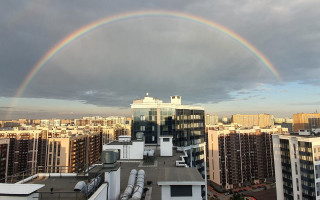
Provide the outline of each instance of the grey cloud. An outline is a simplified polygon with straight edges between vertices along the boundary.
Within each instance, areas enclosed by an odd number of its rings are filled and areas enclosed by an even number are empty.
[[[230,93],[236,91],[240,94],[245,94],[245,89],[263,90],[256,85],[263,84],[280,84],[271,74],[262,63],[247,50],[234,41],[219,32],[205,26],[182,20],[166,18],[146,18],[120,22],[103,27],[77,40],[65,48],[49,61],[43,69],[36,75],[23,95],[25,97],[80,100],[86,103],[101,106],[115,106],[126,107],[135,97],[143,96],[146,91],[165,100],[169,95],[180,94],[187,103],[213,103],[232,100]],[[244,37],[268,57],[279,71],[285,82],[301,81],[305,84],[319,85],[320,59],[318,55],[320,51],[319,42],[320,22],[318,9],[320,5],[319,1],[251,1],[247,0],[231,1],[145,1],[141,0],[133,1],[107,1],[103,2],[73,1],[35,1],[31,3],[20,4],[10,1],[0,7],[0,71],[0,96],[12,97],[26,75],[42,56],[59,41],[67,35],[87,24],[107,16],[134,10],[153,9],[176,10],[201,16],[207,19],[215,21],[229,28]]]

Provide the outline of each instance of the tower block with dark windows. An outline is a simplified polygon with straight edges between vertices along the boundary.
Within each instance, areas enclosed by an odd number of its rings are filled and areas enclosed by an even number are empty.
[[[140,133],[143,132],[145,143],[148,144],[160,145],[160,137],[169,135],[173,137],[173,146],[177,147],[177,150],[183,151],[188,155],[184,158],[190,167],[197,167],[200,172],[204,177],[205,173],[204,171],[205,159],[205,130],[204,126],[205,120],[204,108],[202,106],[184,105],[181,104],[181,96],[171,96],[171,103],[165,103],[161,100],[153,97],[149,97],[148,92],[145,97],[141,99],[135,99],[131,105],[133,118],[132,138],[135,139],[141,135]]]

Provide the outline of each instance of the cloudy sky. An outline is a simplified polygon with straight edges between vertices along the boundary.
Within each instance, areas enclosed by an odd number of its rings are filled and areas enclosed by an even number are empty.
[[[292,113],[320,111],[320,21],[320,0],[293,0],[273,1],[239,0],[235,1],[225,0],[204,0],[198,1],[176,0],[117,0],[93,1],[81,0],[71,1],[59,0],[51,1],[37,0],[31,1],[2,1],[0,8],[0,119],[35,118],[69,118],[87,115],[122,115],[131,116],[130,105],[133,99],[144,96],[146,92],[167,102],[170,95],[178,94],[182,96],[183,103],[204,105],[207,113],[229,116],[236,113],[268,113],[280,117],[292,117]],[[30,71],[45,54],[64,38],[75,31],[95,21],[129,12],[145,12],[151,10],[162,10],[194,15],[219,24],[244,38],[268,58],[281,76],[280,80],[271,73],[263,62],[257,58],[254,54],[227,35],[208,26],[189,20],[165,16],[131,18],[102,26],[76,39],[53,56],[32,79],[19,97],[14,99],[16,93]]]

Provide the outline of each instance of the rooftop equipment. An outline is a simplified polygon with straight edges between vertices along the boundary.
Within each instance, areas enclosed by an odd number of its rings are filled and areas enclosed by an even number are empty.
[[[132,196],[132,200],[140,200],[142,196],[144,187],[145,173],[145,171],[141,169],[142,170],[139,170],[137,178],[137,182],[134,188],[134,192]]]
[[[120,197],[121,200],[128,200],[132,193],[133,188],[136,180],[137,170],[133,169],[132,169],[129,176],[128,184],[124,192]]]

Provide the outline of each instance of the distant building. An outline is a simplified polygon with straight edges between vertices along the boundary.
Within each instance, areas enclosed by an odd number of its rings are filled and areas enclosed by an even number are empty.
[[[294,200],[305,199],[320,199],[320,137],[312,135],[307,130],[295,135],[281,134],[273,135],[273,145],[274,159],[276,183],[277,195],[277,200],[296,199]]]
[[[255,126],[263,127],[268,127],[274,125],[273,116],[268,114],[249,115],[245,115],[237,114],[236,115],[232,115],[232,123],[236,123],[240,125],[244,128],[249,128]]]
[[[150,97],[147,95],[141,99],[134,100],[131,106],[133,114],[133,126],[132,135],[133,139],[137,139],[137,133],[144,132],[145,144],[160,144],[159,136],[168,135],[173,136],[173,145],[177,147],[177,148],[186,152],[188,156],[186,159],[189,166],[197,167],[204,177],[205,173],[204,169],[205,153],[205,123],[204,108],[200,106],[182,105],[180,96],[171,96],[171,103],[165,103],[161,100],[156,98]]]
[[[247,186],[253,184],[263,183],[267,181],[274,181],[274,167],[272,143],[272,134],[277,133],[287,132],[287,129],[283,129],[280,127],[264,128],[256,127],[249,129],[237,129],[234,127],[226,126],[228,127],[223,127],[218,130],[209,130],[208,140],[209,160],[208,158],[209,166],[209,172],[210,180],[225,189],[230,189]]]
[[[206,114],[205,117],[205,124],[206,126],[210,125],[214,125],[218,124],[219,120],[218,122],[218,115],[208,114]]]
[[[17,128],[14,130],[0,131],[0,139],[9,139],[10,141],[9,153],[8,166],[8,175],[12,175],[24,171],[34,169],[38,166],[45,166],[47,137],[47,132],[40,130],[31,130],[33,131],[25,130],[18,130]]]
[[[48,141],[47,169],[48,172],[62,172],[60,170],[64,170],[63,172],[67,172],[71,173],[76,172],[80,172],[92,165],[99,162],[102,150],[102,133],[92,133],[90,134],[86,134],[72,135],[71,137],[61,138],[49,138]]]
[[[224,116],[224,118],[223,116],[221,120],[223,124],[227,124],[230,123],[229,118],[226,116]]]
[[[297,114],[293,114],[293,131],[296,133],[300,132],[298,131],[301,130],[308,130],[318,128],[320,128],[320,113],[295,113]]]

